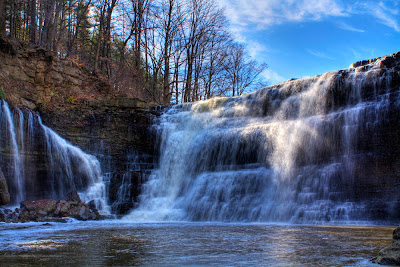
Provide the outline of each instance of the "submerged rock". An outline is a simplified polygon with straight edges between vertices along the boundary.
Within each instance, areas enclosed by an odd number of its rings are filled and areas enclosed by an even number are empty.
[[[387,247],[381,249],[377,258],[372,261],[376,263],[384,265],[400,265],[400,227],[397,227],[393,232],[393,243]]]

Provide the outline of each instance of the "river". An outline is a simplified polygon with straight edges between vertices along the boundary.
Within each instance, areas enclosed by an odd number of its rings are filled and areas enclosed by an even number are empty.
[[[0,262],[12,266],[142,266],[146,265],[169,266],[187,265],[252,266],[359,266],[374,265],[369,261],[384,247],[391,243],[393,227],[385,226],[326,226],[279,224],[170,222],[166,223],[137,223],[115,220],[114,221],[53,223],[0,224]]]

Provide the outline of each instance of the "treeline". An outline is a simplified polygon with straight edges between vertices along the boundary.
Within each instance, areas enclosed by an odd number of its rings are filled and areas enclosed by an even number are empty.
[[[267,66],[251,59],[243,45],[235,42],[228,30],[227,21],[222,10],[211,0],[0,0],[0,34],[42,46],[57,53],[60,57],[69,59],[83,65],[95,74],[108,80],[120,94],[139,97],[161,104],[187,102],[211,98],[215,96],[237,96],[262,83],[260,74]]]

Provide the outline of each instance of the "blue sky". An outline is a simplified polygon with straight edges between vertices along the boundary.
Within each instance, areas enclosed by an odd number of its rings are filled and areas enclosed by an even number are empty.
[[[272,84],[292,78],[299,78],[307,76],[313,76],[334,70],[348,68],[351,63],[361,60],[379,57],[400,51],[400,0],[366,0],[362,1],[352,0],[217,0],[224,9],[230,23],[230,27],[237,41],[245,43],[252,57],[268,64],[268,68],[263,74]]]

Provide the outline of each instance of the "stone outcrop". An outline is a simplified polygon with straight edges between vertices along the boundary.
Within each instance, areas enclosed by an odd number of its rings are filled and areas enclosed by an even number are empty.
[[[378,257],[375,259],[373,259],[373,262],[384,265],[400,265],[400,227],[397,227],[393,232],[393,243],[387,247],[383,248],[379,253]]]
[[[47,221],[51,221],[64,222],[66,217],[73,218],[80,220],[97,220],[105,218],[100,215],[98,211],[94,205],[90,205],[84,202],[82,202],[77,192],[73,191],[63,198],[57,201],[52,199],[45,199],[33,201],[22,201],[20,207],[14,210],[6,209],[2,211],[0,209],[0,221],[7,222],[25,222],[34,221],[38,222]]]
[[[44,124],[52,129],[65,139],[89,153],[97,155],[103,165],[112,166],[108,171],[112,174],[109,194],[111,199],[115,199],[116,192],[122,182],[122,178],[126,169],[127,159],[132,152],[138,154],[147,161],[148,165],[152,163],[154,140],[152,133],[149,129],[154,112],[152,106],[140,99],[121,95],[104,79],[93,74],[83,66],[70,59],[60,59],[57,55],[42,48],[0,37],[0,99],[6,99],[10,107],[18,107],[22,110],[29,109],[39,113]],[[38,166],[46,167],[41,154],[24,154]],[[29,195],[30,199],[41,198],[49,193],[40,188],[36,188],[37,196]],[[35,181],[31,182],[34,186],[41,186],[36,182],[41,176],[45,180],[46,171],[42,170],[35,175]],[[133,185],[133,194],[137,194],[139,185]],[[8,153],[8,151],[1,151],[0,153]],[[25,182],[30,182],[28,177]]]
[[[10,195],[8,191],[8,188],[6,180],[2,171],[0,169],[0,206],[5,205],[7,205],[10,201]],[[0,219],[1,221],[1,217]]]
[[[56,55],[41,48],[0,37],[0,98],[6,98],[8,103],[12,106],[25,107],[31,110],[39,111],[44,124],[53,129],[64,138],[76,145],[87,150],[95,150],[90,148],[102,140],[103,146],[111,149],[110,153],[124,158],[126,148],[135,149],[151,154],[153,150],[152,138],[149,138],[148,129],[151,122],[151,108],[148,103],[140,99],[123,96],[118,96],[118,92],[114,90],[108,82],[92,74],[85,68],[68,59],[59,59]]]
[[[111,86],[106,82],[90,74],[88,70],[71,60],[66,59],[62,60],[57,57],[55,53],[49,52],[42,48],[4,38],[0,38],[0,83],[9,102],[19,105],[23,105],[31,109],[43,106],[49,107],[61,106],[66,103],[78,102],[82,99],[96,99],[101,96],[107,96],[112,94]]]

